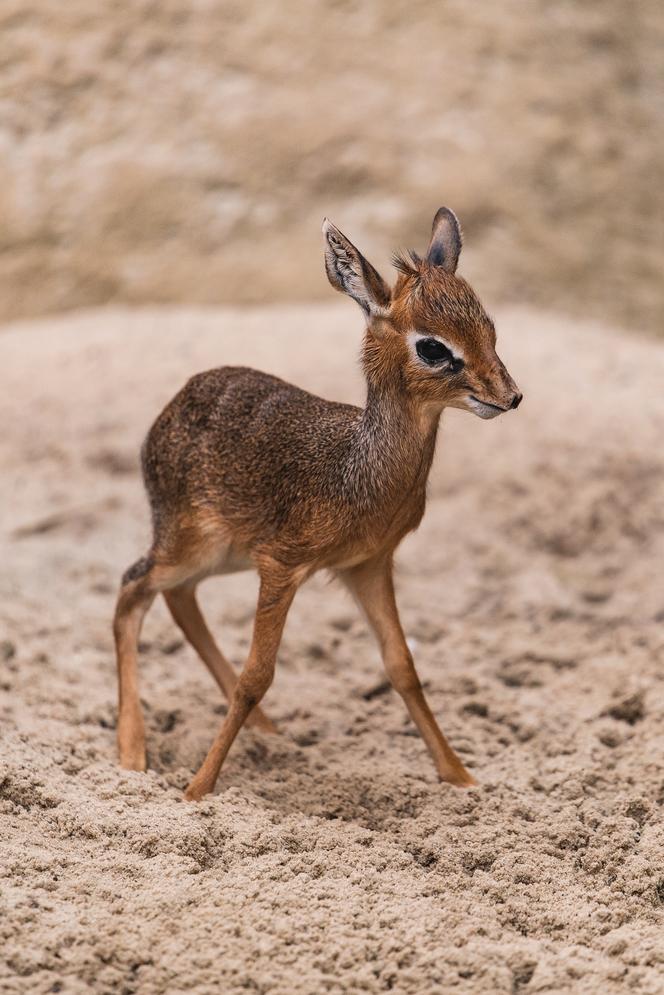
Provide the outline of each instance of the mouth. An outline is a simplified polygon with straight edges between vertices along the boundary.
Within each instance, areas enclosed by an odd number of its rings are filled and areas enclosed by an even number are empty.
[[[494,418],[501,414],[506,412],[508,409],[486,401],[482,401],[473,395],[469,395],[467,402],[470,410],[481,418],[486,419]]]

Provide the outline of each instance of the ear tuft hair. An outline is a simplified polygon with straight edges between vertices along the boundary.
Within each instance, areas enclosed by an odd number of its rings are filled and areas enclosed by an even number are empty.
[[[420,269],[422,264],[422,258],[413,250],[399,250],[392,254],[392,263],[396,270],[405,276],[419,277],[420,273]]]

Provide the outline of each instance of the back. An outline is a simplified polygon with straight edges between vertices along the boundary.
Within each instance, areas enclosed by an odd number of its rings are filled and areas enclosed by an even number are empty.
[[[342,461],[361,413],[358,408],[325,400],[267,374],[244,367],[222,367],[193,376],[162,412],[150,430],[142,450],[143,473],[154,515],[201,507],[216,509],[230,522],[259,524],[270,531],[283,527],[296,503],[301,516],[303,499],[321,500],[330,485],[328,472]]]

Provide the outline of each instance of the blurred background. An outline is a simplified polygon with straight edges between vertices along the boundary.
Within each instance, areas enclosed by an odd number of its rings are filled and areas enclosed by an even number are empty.
[[[664,18],[659,0],[454,2],[347,0],[243,3],[232,0],[138,0],[92,4],[86,0],[4,0],[0,14],[3,47],[0,62],[0,318],[12,319],[113,302],[233,304],[326,298],[331,294],[322,271],[319,226],[327,213],[384,269],[395,246],[424,246],[433,212],[442,202],[454,207],[467,235],[462,269],[490,303],[509,301],[532,303],[642,329],[656,329],[662,312],[664,96],[662,66]]]

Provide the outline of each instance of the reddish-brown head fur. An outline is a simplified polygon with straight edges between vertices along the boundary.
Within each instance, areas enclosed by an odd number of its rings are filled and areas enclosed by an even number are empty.
[[[522,396],[495,351],[496,335],[493,323],[469,284],[455,274],[461,246],[461,234],[456,216],[446,208],[441,208],[435,216],[430,244],[424,259],[413,253],[394,258],[399,277],[391,291],[378,273],[340,231],[326,221],[323,228],[326,240],[326,268],[331,285],[355,298],[365,312],[367,324],[364,352],[364,367],[370,385],[375,389],[400,388],[404,396],[436,413],[446,407],[463,408],[483,418],[491,418],[519,404]]]

